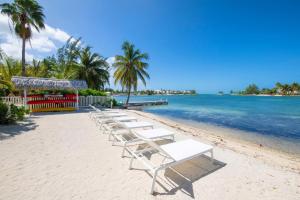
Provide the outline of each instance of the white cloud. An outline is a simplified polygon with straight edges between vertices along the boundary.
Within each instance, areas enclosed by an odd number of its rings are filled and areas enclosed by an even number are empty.
[[[26,43],[26,60],[32,60],[33,58],[37,58],[45,56],[45,54],[49,55],[55,52],[55,50],[69,39],[70,35],[58,28],[54,28],[46,24],[44,29],[38,32],[33,28],[33,36],[29,43]],[[8,17],[0,14],[0,46],[8,56],[10,56],[19,59],[21,58],[21,50],[22,44],[20,39],[10,30],[9,23],[10,22]]]
[[[115,57],[110,57],[106,60],[110,67],[109,70],[110,75],[109,82],[111,88],[115,88],[114,80],[113,75],[115,71],[114,67],[112,66],[115,61]]]
[[[112,66],[115,61],[115,57],[110,57],[106,60],[110,67],[112,67]]]
[[[54,28],[49,26],[49,25],[46,24],[45,27],[45,31],[43,31],[39,34],[42,35],[46,37],[52,38],[58,41],[63,42],[67,41],[70,37],[70,35],[63,31],[58,28]]]

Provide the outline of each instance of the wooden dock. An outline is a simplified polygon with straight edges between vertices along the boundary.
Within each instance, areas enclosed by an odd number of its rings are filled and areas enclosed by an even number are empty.
[[[128,105],[124,105],[124,107],[130,108],[134,107],[138,107],[153,106],[164,105],[168,105],[168,101],[166,100],[158,100],[156,101],[143,101],[133,102],[129,102]]]

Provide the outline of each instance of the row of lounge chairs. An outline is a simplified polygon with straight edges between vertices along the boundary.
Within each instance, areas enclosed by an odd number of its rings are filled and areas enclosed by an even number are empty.
[[[91,109],[89,115],[90,117],[104,133],[108,135],[108,140],[115,144],[116,142],[123,147],[122,158],[127,151],[131,157],[129,168],[131,170],[134,159],[139,160],[149,171],[153,176],[153,178],[150,193],[153,194],[158,172],[192,159],[207,153],[210,153],[211,162],[213,159],[213,147],[209,145],[190,139],[175,141],[175,132],[160,127],[156,127],[151,123],[143,121],[138,121],[138,119],[118,110],[112,109],[100,109],[90,105]],[[163,161],[159,166],[155,166],[149,161],[149,157],[145,155],[156,152],[164,157]],[[163,145],[158,143],[163,140],[167,140],[171,142]],[[139,148],[131,148],[139,146]],[[140,149],[142,143],[143,147]]]

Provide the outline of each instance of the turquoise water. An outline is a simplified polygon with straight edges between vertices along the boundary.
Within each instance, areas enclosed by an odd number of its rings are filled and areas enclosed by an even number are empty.
[[[156,100],[161,99],[167,99],[170,105],[162,106],[145,107],[144,111],[168,117],[189,120],[196,123],[199,122],[230,128],[257,133],[258,135],[271,136],[283,140],[287,140],[296,142],[300,142],[300,97],[283,97],[249,96],[234,96],[226,95],[222,96],[216,95],[204,95],[186,96],[180,95],[182,96],[133,96],[130,101]],[[117,97],[118,100],[124,100],[124,97]]]

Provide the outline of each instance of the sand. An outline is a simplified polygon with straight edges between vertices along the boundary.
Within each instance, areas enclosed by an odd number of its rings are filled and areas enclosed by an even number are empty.
[[[107,135],[104,135],[88,117],[88,113],[82,112],[43,114],[31,116],[26,122],[18,125],[0,127],[0,200],[52,199],[139,199],[229,199],[300,199],[300,162],[296,156],[284,154],[251,144],[245,143],[218,135],[218,130],[213,134],[209,131],[200,128],[196,128],[149,114],[136,111],[126,111],[131,115],[153,123],[157,126],[161,126],[177,132],[176,141],[191,137],[202,142],[214,145],[215,153],[215,164],[210,163],[206,157],[200,157],[176,167],[189,181],[169,170],[164,171],[159,174],[159,184],[156,184],[156,195],[152,197],[149,193],[152,178],[139,162],[135,160],[132,170],[128,170],[130,157],[121,158],[121,147],[113,146],[107,140]]]

